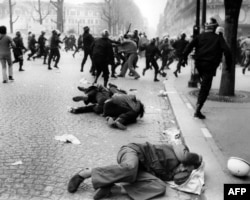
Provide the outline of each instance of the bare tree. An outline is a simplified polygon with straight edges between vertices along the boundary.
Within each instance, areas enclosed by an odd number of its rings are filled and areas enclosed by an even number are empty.
[[[235,94],[235,72],[236,56],[237,36],[238,22],[240,10],[242,4],[242,0],[224,0],[225,10],[225,36],[226,40],[229,45],[232,52],[233,58],[233,63],[231,67],[231,71],[229,72],[228,73],[225,69],[226,67],[224,62],[223,64],[222,74],[219,92],[220,95],[225,96],[234,96]]]
[[[104,0],[104,5],[102,10],[103,14],[102,19],[107,23],[109,31],[115,35],[116,34],[121,31],[125,31],[127,29],[128,25],[132,23],[133,25],[143,27],[143,19],[140,11],[136,4],[131,0],[125,0],[127,1],[121,0]]]
[[[118,20],[117,20],[116,16],[115,16],[117,7],[115,5],[115,0],[104,0],[104,5],[102,9],[102,14],[103,14],[101,18],[106,22],[107,22],[109,32],[113,32],[112,31],[113,26],[117,24]]]
[[[57,25],[57,29],[62,32],[63,32],[64,28],[64,21],[63,10],[64,0],[58,0],[56,1],[50,0],[50,2],[54,7],[56,9],[57,15],[57,20],[52,22],[55,22]]]
[[[10,28],[10,32],[13,33],[13,24],[18,20],[19,16],[18,15],[14,21],[13,19],[13,11],[14,7],[16,4],[17,3],[13,3],[11,2],[13,1],[9,0],[9,13],[10,19],[9,17]]]
[[[43,24],[43,20],[50,14],[49,6],[46,13],[46,14],[43,15],[43,12],[41,11],[45,10],[44,7],[45,6],[41,4],[41,0],[39,0],[37,1],[37,5],[36,7],[33,3],[33,7],[38,16],[38,19],[36,18],[32,15],[32,17],[34,20],[35,21],[39,22],[39,24]]]

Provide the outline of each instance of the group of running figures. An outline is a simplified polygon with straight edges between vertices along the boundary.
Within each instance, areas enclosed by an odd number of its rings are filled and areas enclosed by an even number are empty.
[[[94,83],[96,83],[101,73],[103,74],[105,88],[107,85],[110,73],[109,70],[109,66],[111,66],[111,77],[116,78],[125,76],[129,68],[129,76],[133,76],[135,79],[139,79],[140,75],[136,70],[139,56],[145,53],[146,63],[141,75],[145,75],[147,70],[154,68],[154,80],[155,82],[159,81],[158,76],[159,75],[166,77],[165,69],[169,69],[169,67],[175,60],[179,60],[174,74],[177,78],[181,70],[181,66],[185,66],[186,62],[181,58],[183,50],[189,42],[186,39],[186,33],[181,34],[179,38],[175,40],[165,37],[161,39],[157,38],[148,39],[145,33],[139,33],[137,29],[132,32],[127,31],[124,35],[120,35],[117,39],[111,39],[109,32],[105,30],[101,33],[101,37],[95,38],[93,36],[90,32],[90,28],[85,25],[83,32],[77,40],[77,46],[75,36],[71,35],[61,39],[61,33],[55,30],[52,31],[52,35],[48,40],[45,36],[45,32],[43,30],[37,41],[35,34],[29,32],[28,39],[28,49],[24,46],[22,37],[20,32],[17,32],[14,41],[17,47],[13,48],[14,57],[15,57],[14,63],[19,62],[19,71],[24,71],[23,66],[23,54],[30,49],[27,60],[29,60],[43,57],[43,64],[48,65],[48,69],[51,70],[52,61],[54,63],[53,67],[58,68],[58,64],[60,60],[60,49],[64,42],[64,49],[67,53],[69,50],[74,51],[73,58],[78,51],[83,49],[84,55],[81,64],[80,71],[83,72],[86,61],[90,56],[91,64],[90,73],[96,77]],[[116,73],[116,68],[120,65],[121,69],[119,74]],[[159,67],[157,60],[161,58],[161,66]]]

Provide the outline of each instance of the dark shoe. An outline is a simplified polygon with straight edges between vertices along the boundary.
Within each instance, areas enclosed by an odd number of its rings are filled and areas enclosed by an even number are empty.
[[[79,86],[77,87],[78,89],[79,90],[83,92],[86,92],[87,89],[83,87]]]
[[[205,119],[206,118],[205,115],[204,115],[200,112],[195,112],[194,115],[194,117],[201,119]]]
[[[112,87],[119,88],[117,86],[111,83],[108,83],[109,88],[110,87]]]
[[[145,75],[146,69],[144,67],[142,74],[144,77]]]
[[[14,80],[12,76],[9,76],[9,80],[15,81]]]
[[[246,68],[243,68],[242,71],[243,74],[245,74]]]
[[[48,67],[48,70],[52,70],[52,68],[50,67]]]
[[[118,77],[125,77],[123,75],[119,74]]]
[[[19,69],[19,71],[26,71],[23,69]]]
[[[28,61],[30,61],[30,58],[27,58]]]
[[[46,62],[42,63],[46,65],[47,63]]]
[[[140,78],[140,76],[136,76],[135,79],[136,80]]]
[[[106,187],[98,188],[94,193],[93,199],[95,200],[99,200],[100,199],[109,197],[111,194],[111,187],[110,186]]]
[[[83,72],[83,69],[81,69],[80,72]]]
[[[73,101],[77,102],[81,101],[85,99],[83,96],[75,96],[77,97],[73,97]]]
[[[56,65],[53,67],[58,69],[59,67]]]
[[[117,76],[113,74],[110,76],[113,78],[117,78]]]
[[[177,78],[178,76],[177,71],[173,72],[173,73]]]
[[[8,83],[8,81],[6,80],[4,80],[3,83]]]
[[[154,81],[155,82],[159,82],[159,80],[155,78]]]
[[[81,183],[84,181],[84,178],[82,177],[78,174],[74,175],[71,179],[68,184],[68,192],[72,193],[76,192]]]

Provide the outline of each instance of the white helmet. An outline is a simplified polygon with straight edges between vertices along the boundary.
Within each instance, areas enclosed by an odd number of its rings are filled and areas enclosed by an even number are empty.
[[[240,177],[243,177],[248,175],[250,170],[250,164],[246,161],[243,159],[235,157],[231,157],[228,159],[227,166],[228,170],[230,171],[232,175]]]

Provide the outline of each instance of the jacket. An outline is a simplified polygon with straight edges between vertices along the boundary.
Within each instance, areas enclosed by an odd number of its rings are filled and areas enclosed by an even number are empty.
[[[131,143],[127,145],[129,147],[133,149],[138,153],[138,157],[141,165],[146,171],[154,175],[164,181],[168,181],[173,180],[173,178],[175,174],[175,170],[181,163],[181,162],[185,161],[189,152],[189,150],[186,146],[182,145],[171,145],[163,144],[155,145],[151,144],[148,142],[141,144],[135,143]]]
[[[224,53],[228,70],[231,66],[232,62],[232,58],[230,50],[223,37],[223,36],[217,34],[213,32],[205,32],[195,37],[191,42],[186,48],[183,53],[185,58],[186,58],[189,53],[195,48],[195,53],[194,57],[196,65],[196,67],[200,70],[215,74],[216,70],[220,63],[221,62],[223,53]],[[202,65],[207,67],[202,68]]]
[[[99,38],[95,40],[92,47],[93,48],[92,51],[93,60],[96,59],[100,59],[107,64],[112,63],[113,63],[114,57],[113,48],[111,43],[109,39],[107,38]]]

